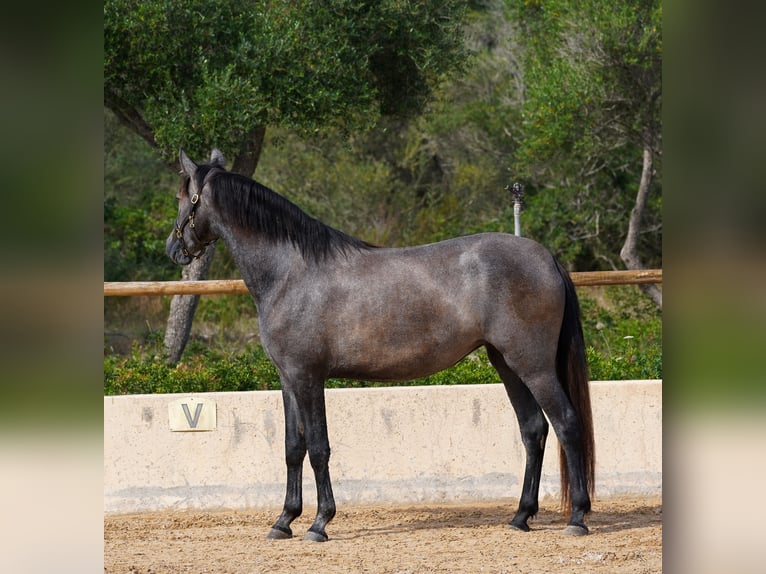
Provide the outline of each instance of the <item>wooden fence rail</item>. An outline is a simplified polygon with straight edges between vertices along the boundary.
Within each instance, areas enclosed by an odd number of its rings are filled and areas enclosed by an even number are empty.
[[[180,295],[240,294],[249,292],[242,280],[205,280],[199,281],[122,282],[104,282],[104,296],[141,296]],[[571,273],[574,284],[579,286],[614,285],[635,284],[662,283],[662,269],[644,270],[576,272]]]

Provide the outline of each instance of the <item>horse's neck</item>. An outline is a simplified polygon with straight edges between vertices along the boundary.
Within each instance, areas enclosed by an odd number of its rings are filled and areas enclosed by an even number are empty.
[[[277,242],[256,234],[252,234],[239,230],[224,230],[221,234],[221,238],[226,245],[244,281],[258,305],[269,298],[270,294],[280,285],[285,278],[294,258],[300,257],[295,248],[289,243]]]

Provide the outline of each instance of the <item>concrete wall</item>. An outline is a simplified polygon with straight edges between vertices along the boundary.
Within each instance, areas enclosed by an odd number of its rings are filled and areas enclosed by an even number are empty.
[[[326,390],[328,423],[332,452],[330,467],[337,504],[388,503],[456,500],[491,500],[519,497],[525,459],[515,416],[501,384],[487,385]],[[180,508],[280,508],[285,489],[283,412],[280,392],[258,391],[193,395],[143,395],[104,397],[104,502],[107,513]],[[596,496],[623,494],[660,494],[662,483],[662,381],[591,382],[597,451]],[[547,444],[540,496],[558,496],[558,444],[552,431]],[[307,460],[304,469],[304,504],[316,504],[313,474]],[[180,432],[169,429],[193,425],[210,431]],[[207,418],[215,405],[215,418]]]

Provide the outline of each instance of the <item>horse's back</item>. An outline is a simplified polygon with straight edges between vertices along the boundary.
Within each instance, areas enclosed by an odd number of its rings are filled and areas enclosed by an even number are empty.
[[[420,246],[369,252],[363,256],[365,273],[377,265],[395,275],[397,280],[415,286],[427,278],[451,289],[456,293],[468,298],[480,296],[482,292],[488,290],[497,295],[498,291],[511,290],[517,293],[524,291],[535,291],[540,297],[548,290],[560,291],[561,281],[554,258],[546,248],[533,240],[504,233],[481,233]]]

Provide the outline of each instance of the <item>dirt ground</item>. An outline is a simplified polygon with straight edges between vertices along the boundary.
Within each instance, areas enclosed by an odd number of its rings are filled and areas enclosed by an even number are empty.
[[[555,501],[543,501],[540,513],[530,524],[532,531],[524,534],[506,527],[516,505],[510,502],[340,508],[328,531],[331,540],[325,543],[303,542],[301,538],[312,522],[313,508],[293,523],[294,540],[266,541],[265,536],[278,512],[245,510],[227,511],[179,511],[105,516],[104,526],[105,574],[143,574],[210,573],[221,574],[280,573],[379,573],[402,574],[437,573],[537,573],[592,572],[641,574],[662,572],[662,498],[622,498],[597,500],[588,521],[591,534],[582,538],[562,535],[566,520]]]

